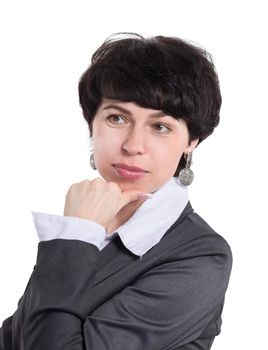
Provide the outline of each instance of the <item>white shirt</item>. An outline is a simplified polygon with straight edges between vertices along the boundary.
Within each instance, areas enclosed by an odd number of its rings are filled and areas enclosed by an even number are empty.
[[[63,216],[38,212],[32,212],[35,227],[40,241],[45,241],[55,239],[75,239],[94,244],[101,250],[118,234],[127,249],[137,256],[142,256],[161,240],[165,233],[169,228],[178,218],[189,201],[187,187],[183,186],[175,176],[168,181],[162,187],[153,193],[153,197],[145,201],[135,212],[130,219],[111,234],[107,235],[104,227],[94,221],[81,218],[67,216]]]

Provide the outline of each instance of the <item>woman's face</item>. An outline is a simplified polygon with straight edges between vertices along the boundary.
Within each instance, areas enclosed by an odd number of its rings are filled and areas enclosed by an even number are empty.
[[[122,190],[137,189],[146,192],[153,192],[158,189],[173,177],[182,155],[191,151],[196,145],[198,140],[192,141],[191,145],[188,145],[188,130],[185,122],[164,114],[162,111],[140,107],[137,103],[119,101],[119,100],[103,98],[93,121],[92,132],[95,165],[103,179],[108,182],[116,182]],[[120,165],[133,166],[143,169],[145,172],[138,172],[122,169]]]

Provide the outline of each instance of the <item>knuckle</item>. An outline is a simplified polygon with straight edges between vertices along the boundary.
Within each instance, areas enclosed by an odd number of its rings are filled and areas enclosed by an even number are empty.
[[[116,188],[119,186],[114,182],[109,182],[107,183],[108,187],[112,188]]]
[[[81,180],[80,184],[88,184],[90,181],[87,179],[86,179],[82,181]]]
[[[109,182],[108,185],[109,189],[115,192],[116,193],[121,193],[120,187],[116,184],[118,183],[113,182]]]
[[[69,188],[65,196],[66,197],[71,195],[74,191],[77,185],[77,183],[73,183]]]
[[[95,178],[95,179],[91,181],[92,185],[95,187],[102,185],[103,185],[104,181],[100,178]]]
[[[77,187],[78,183],[74,183],[70,186],[69,191],[69,192],[72,191]]]

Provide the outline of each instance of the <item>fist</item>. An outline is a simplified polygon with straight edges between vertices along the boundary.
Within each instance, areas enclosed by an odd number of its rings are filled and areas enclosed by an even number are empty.
[[[65,197],[64,215],[67,216],[77,217],[95,221],[106,228],[119,211],[130,202],[137,200],[143,200],[150,197],[150,194],[145,193],[135,189],[122,192],[119,186],[114,182],[106,182],[100,178],[95,178],[93,181],[85,180],[79,183],[74,183],[69,189]]]

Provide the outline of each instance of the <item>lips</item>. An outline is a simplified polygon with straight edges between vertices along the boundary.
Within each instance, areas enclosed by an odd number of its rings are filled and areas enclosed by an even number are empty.
[[[138,180],[147,175],[148,173],[149,172],[141,168],[135,166],[131,166],[124,164],[120,163],[118,164],[113,164],[114,170],[115,170],[115,174],[121,178],[122,178],[128,181],[131,180]]]
[[[138,172],[149,172],[141,168],[134,166],[130,166],[125,164],[119,163],[118,164],[114,164],[112,165],[118,168],[124,169],[129,171]]]

